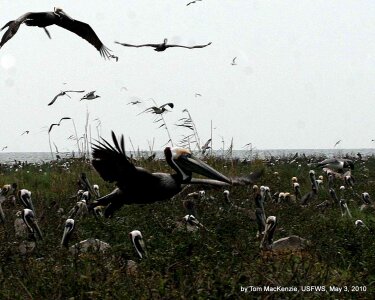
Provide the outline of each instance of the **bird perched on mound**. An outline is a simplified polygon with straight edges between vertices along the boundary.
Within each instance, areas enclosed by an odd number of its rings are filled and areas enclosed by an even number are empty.
[[[90,209],[103,205],[107,207],[104,213],[106,217],[112,216],[114,211],[120,208],[125,204],[146,204],[169,199],[180,192],[186,184],[206,184],[216,186],[243,185],[250,184],[261,176],[262,172],[253,173],[246,177],[234,178],[231,179],[212,168],[199,159],[193,156],[189,150],[181,148],[165,148],[164,152],[167,164],[176,172],[172,174],[162,173],[152,173],[143,168],[134,166],[130,159],[125,155],[124,138],[122,135],[120,144],[112,131],[112,137],[114,146],[104,140],[93,146],[93,157],[92,164],[104,180],[111,182],[116,182],[117,188],[111,193],[94,201],[90,206]],[[192,177],[193,173],[198,173],[211,179],[197,179]]]
[[[282,238],[274,242],[273,237],[276,227],[276,216],[269,216],[266,221],[266,226],[265,233],[261,242],[260,248],[264,250],[277,251],[284,251],[303,250],[308,246],[309,242],[305,239],[295,235],[292,235],[288,237]]]
[[[15,20],[10,21],[1,28],[2,30],[8,27],[7,31],[4,34],[0,43],[0,48],[16,34],[21,24],[25,24],[28,26],[33,26],[42,27],[50,39],[51,37],[46,27],[53,25],[56,25],[72,32],[84,39],[96,48],[104,58],[109,58],[110,55],[109,50],[100,40],[92,28],[87,24],[74,19],[69,16],[60,8],[55,7],[53,12],[29,12],[24,14]]]

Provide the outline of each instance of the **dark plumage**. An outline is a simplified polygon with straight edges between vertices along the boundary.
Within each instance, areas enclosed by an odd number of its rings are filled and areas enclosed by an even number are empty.
[[[105,217],[112,216],[113,212],[125,204],[144,204],[151,203],[168,199],[179,193],[186,184],[194,183],[214,185],[218,186],[236,184],[245,184],[249,181],[251,177],[247,177],[243,179],[232,180],[228,178],[193,156],[188,150],[181,148],[172,148],[167,147],[164,151],[166,160],[170,167],[174,169],[175,173],[171,174],[163,173],[152,173],[143,168],[134,166],[130,159],[125,155],[124,140],[122,135],[120,144],[112,131],[112,137],[114,146],[104,140],[93,146],[93,159],[92,164],[104,180],[111,182],[116,182],[117,188],[110,194],[100,198],[90,205],[90,209],[102,205],[107,206],[105,213]],[[213,179],[192,179],[193,172],[194,172]]]
[[[50,103],[47,105],[49,106],[53,104],[54,104],[58,97],[66,95],[67,96],[70,98],[72,98],[66,93],[73,92],[82,93],[85,91],[83,90],[79,91],[75,90],[69,90],[65,91],[62,91],[54,97]]]
[[[190,49],[199,48],[203,48],[211,44],[211,42],[207,44],[201,45],[189,46],[177,45],[171,44],[167,44],[167,39],[164,39],[164,42],[159,44],[148,44],[134,45],[125,43],[121,43],[116,41],[115,43],[119,44],[123,46],[130,47],[138,47],[136,48],[143,47],[151,47],[155,48],[154,51],[160,52],[164,51],[168,48],[173,47],[178,47]]]
[[[109,50],[100,40],[92,28],[87,24],[71,18],[60,8],[54,8],[54,12],[30,12],[26,13],[15,20],[10,21],[1,28],[2,30],[8,27],[7,31],[4,34],[0,43],[0,48],[16,34],[21,24],[25,23],[28,26],[36,26],[44,28],[48,36],[51,37],[46,29],[47,26],[56,25],[74,33],[87,41],[97,49],[104,58],[109,58],[110,56]]]

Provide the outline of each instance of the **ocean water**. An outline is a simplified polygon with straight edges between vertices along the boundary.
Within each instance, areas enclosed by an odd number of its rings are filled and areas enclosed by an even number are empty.
[[[295,155],[295,153],[299,153],[301,156],[303,152],[306,156],[317,155],[323,155],[327,157],[341,157],[347,154],[354,156],[359,152],[363,157],[375,155],[375,148],[367,148],[365,149],[272,149],[247,151],[243,150],[233,150],[232,157],[241,159],[248,158],[263,158],[272,156],[277,157],[286,157]],[[4,163],[8,164],[17,161],[33,163],[39,163],[48,162],[56,158],[54,153],[53,159],[50,152],[0,152],[0,163]],[[60,158],[70,158],[74,156],[74,154],[70,152],[68,153],[59,153]],[[212,153],[219,157],[225,156],[227,153],[219,150]],[[143,157],[147,157],[151,154],[147,151],[138,153]],[[161,158],[164,156],[162,151],[156,151],[156,157]],[[128,153],[130,156],[132,153]]]

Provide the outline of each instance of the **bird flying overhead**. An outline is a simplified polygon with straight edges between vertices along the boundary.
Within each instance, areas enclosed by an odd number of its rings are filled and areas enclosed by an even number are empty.
[[[136,101],[131,101],[128,103],[126,104],[129,105],[131,104],[132,105],[140,104],[142,102],[138,100],[134,100]]]
[[[8,146],[4,146],[1,151],[3,151],[8,148]]]
[[[188,6],[195,3],[199,1],[203,1],[201,0],[195,0],[193,1],[192,1],[186,4],[186,6]]]
[[[169,106],[170,108],[174,108],[174,104],[172,103],[167,103],[158,107],[156,106],[150,107],[138,114],[138,115],[143,113],[146,112],[150,112],[154,114],[162,114],[167,111],[168,111],[165,107],[165,106]]]
[[[86,91],[82,90],[78,91],[76,90],[69,90],[65,91],[62,91],[54,97],[50,103],[47,105],[49,106],[53,104],[54,104],[58,97],[66,95],[67,96],[70,98],[72,98],[66,93],[73,92],[82,93]]]
[[[104,58],[110,58],[109,50],[100,40],[92,28],[87,24],[74,19],[69,16],[60,8],[55,7],[53,12],[29,12],[24,14],[15,20],[10,21],[4,25],[1,29],[2,30],[8,27],[7,31],[4,34],[0,43],[0,48],[16,34],[21,24],[25,23],[28,26],[36,26],[44,28],[45,31],[50,38],[50,35],[46,28],[47,26],[56,25],[61,27],[74,33],[87,41],[97,49]]]
[[[334,148],[343,140],[338,140],[334,145],[334,147],[332,148]]]
[[[63,119],[62,117],[58,123],[54,123],[50,125],[48,132],[49,133],[50,133],[53,127],[56,126],[60,126],[61,122],[64,120],[72,119],[69,117],[63,117]]]
[[[236,61],[237,57],[234,57],[231,63],[231,65],[237,65]]]
[[[20,135],[29,134],[29,130],[27,130],[25,131]]]
[[[121,43],[116,41],[115,43],[128,47],[138,47],[136,48],[143,47],[151,47],[155,48],[154,51],[161,52],[166,50],[167,48],[172,47],[180,47],[190,49],[199,48],[203,48],[211,44],[211,42],[207,44],[202,45],[190,46],[177,45],[171,44],[167,44],[167,39],[164,39],[164,42],[159,44],[148,44],[134,45],[125,43]]]
[[[86,94],[86,95],[82,97],[80,101],[83,100],[92,100],[100,97],[99,95],[95,95],[95,92],[97,91],[92,91]]]

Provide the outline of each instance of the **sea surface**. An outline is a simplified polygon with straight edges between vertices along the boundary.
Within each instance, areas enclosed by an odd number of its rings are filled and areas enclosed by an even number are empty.
[[[323,155],[327,157],[341,157],[347,154],[354,156],[359,152],[363,157],[375,155],[375,148],[368,148],[364,149],[272,149],[248,151],[244,150],[232,150],[232,157],[242,159],[263,158],[272,156],[277,157],[285,157],[292,156],[296,154],[302,155],[303,153],[307,156],[314,155]],[[33,163],[39,163],[48,162],[56,159],[56,154],[52,156],[50,152],[0,152],[0,163],[4,163],[8,164],[17,161]],[[226,151],[221,151],[213,151],[213,155],[220,157],[231,155]],[[128,153],[128,155],[140,156],[146,157],[150,156],[150,153],[146,151],[138,153]],[[69,158],[74,157],[74,153],[68,152],[70,153],[59,153],[60,158]],[[164,156],[162,151],[156,151],[156,157],[160,158]]]

